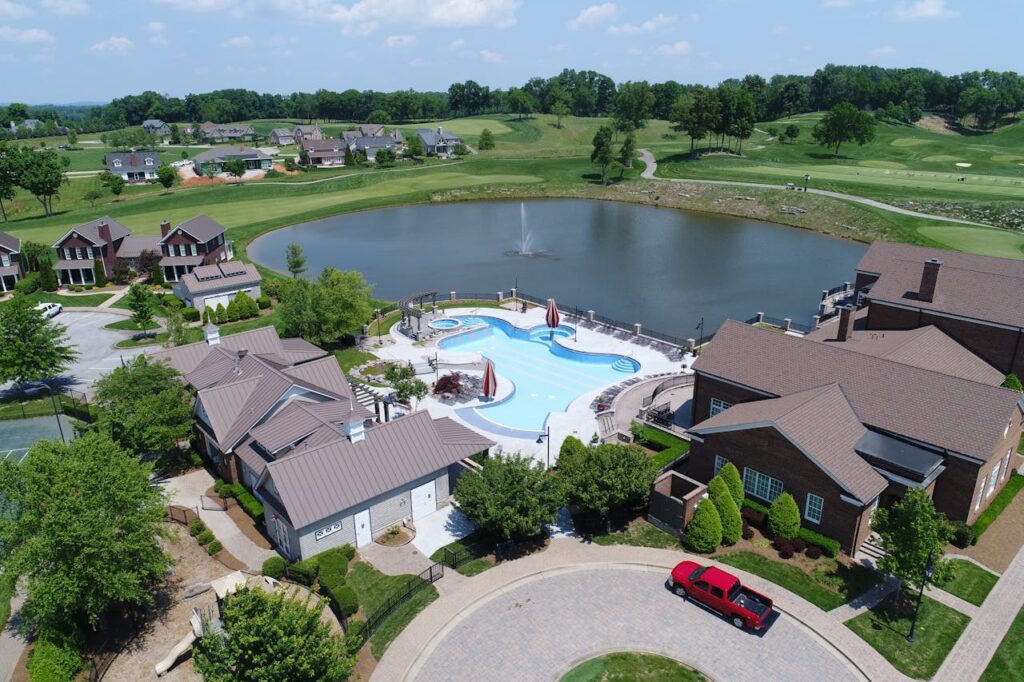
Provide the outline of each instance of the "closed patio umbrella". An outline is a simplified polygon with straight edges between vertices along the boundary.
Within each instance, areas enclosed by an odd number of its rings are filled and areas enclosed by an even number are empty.
[[[548,327],[552,330],[550,337],[553,341],[553,330],[558,327],[560,323],[560,315],[554,298],[549,298],[547,302],[546,321]]]
[[[487,358],[484,373],[482,391],[484,398],[489,399],[493,398],[496,394],[497,388],[497,380],[493,362]]]

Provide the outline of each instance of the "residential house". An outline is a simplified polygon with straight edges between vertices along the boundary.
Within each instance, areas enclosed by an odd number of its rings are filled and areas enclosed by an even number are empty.
[[[449,156],[453,153],[456,146],[461,144],[461,140],[456,136],[446,132],[439,126],[436,131],[425,129],[418,129],[417,133],[423,144],[425,154],[432,156],[438,156],[442,157]]]
[[[0,294],[5,294],[9,291],[13,291],[18,280],[25,276],[25,272],[20,249],[21,245],[20,238],[0,231]]]
[[[140,151],[136,152],[124,152],[106,153],[105,158],[106,171],[119,176],[129,183],[144,182],[157,179],[157,171],[161,163],[160,154],[156,152]]]
[[[95,263],[101,263],[107,280],[113,277],[114,265],[119,258],[124,258],[130,267],[137,268],[137,259],[143,250],[157,250],[158,238],[132,236],[129,229],[108,216],[104,217],[70,228],[53,246],[56,252],[56,260],[53,265],[61,285],[86,285],[95,283]]]
[[[870,534],[870,516],[877,506],[889,506],[912,487],[924,490],[950,519],[971,523],[989,505],[1019,462],[1016,452],[1021,433],[1024,406],[1018,393],[1000,387],[1001,374],[935,328],[911,332],[857,333],[851,309],[846,308],[833,338],[802,338],[728,321],[693,365],[695,380],[688,475],[706,483],[729,461],[739,468],[747,495],[768,505],[785,490],[794,496],[807,527],[839,541],[848,552],[856,551]]]
[[[308,156],[308,165],[315,166],[343,166],[345,159],[345,141],[337,139],[323,139],[319,140],[301,140],[300,147]]]
[[[291,145],[296,143],[296,138],[293,132],[286,128],[274,128],[269,135],[269,140],[271,144],[279,146]]]
[[[369,123],[367,124],[360,124],[358,127],[359,135],[362,137],[367,137],[382,136],[386,135],[386,130],[384,125],[380,124]]]
[[[183,374],[184,380],[196,393],[196,433],[202,447],[226,479],[244,483],[264,504],[267,530],[280,552],[292,559],[302,559],[343,544],[365,545],[395,524],[423,518],[447,502],[456,479],[468,466],[462,462],[476,453],[489,450],[495,443],[447,418],[433,419],[424,411],[377,425],[361,393],[354,391],[332,356],[300,339],[280,339],[272,326],[221,338],[213,325],[207,327],[207,341],[157,352],[154,357],[166,360]]]
[[[254,299],[261,297],[261,276],[254,265],[237,261],[222,261],[214,264],[193,267],[191,271],[181,276],[173,288],[174,294],[185,303],[186,307],[195,307],[201,314],[206,307],[227,306],[238,294],[243,292]]]
[[[254,130],[250,125],[217,124],[207,121],[200,126],[200,130],[204,138],[208,139],[214,142],[249,141],[253,140],[255,136]]]
[[[193,167],[197,175],[212,176],[225,172],[225,164],[231,159],[241,159],[245,162],[247,170],[271,170],[273,161],[272,157],[255,148],[244,146],[222,146],[206,150],[196,155],[193,160]]]
[[[859,299],[868,306],[863,325],[869,330],[910,329],[932,324],[1006,374],[1012,372],[1024,377],[1024,261],[976,255],[902,244],[875,242],[858,263],[855,288]]]
[[[322,130],[316,125],[297,125],[294,130],[294,137],[299,143],[307,140],[313,141],[324,140],[325,136]]]
[[[347,145],[351,147],[358,138],[362,136],[358,131],[342,131],[341,138]]]
[[[141,127],[148,133],[161,137],[167,136],[171,135],[171,130],[169,125],[160,119],[148,119],[142,122]]]
[[[363,136],[356,138],[352,144],[352,148],[354,152],[365,155],[368,160],[373,161],[377,152],[383,149],[389,149],[396,152],[396,141],[390,136]]]
[[[165,281],[176,282],[199,265],[212,263],[233,258],[233,244],[225,238],[226,227],[203,214],[201,214],[173,228],[167,219],[161,223],[157,249],[161,255],[160,264],[163,268]]]

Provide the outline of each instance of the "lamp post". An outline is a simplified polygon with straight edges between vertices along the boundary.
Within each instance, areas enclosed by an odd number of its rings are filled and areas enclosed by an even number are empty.
[[[550,425],[546,425],[546,432],[538,435],[536,442],[538,444],[543,444],[546,440],[547,444],[546,470],[550,469],[551,440]]]
[[[578,306],[574,306],[574,342],[578,342],[578,334],[579,314],[579,310]]]
[[[63,432],[62,424],[60,420],[57,406],[53,389],[48,385],[42,382],[38,382],[30,389],[26,390],[26,393],[33,395],[44,389],[48,392],[51,398],[51,402],[54,410],[54,414],[58,424],[58,427],[62,442],[67,442]]]
[[[924,590],[927,583],[934,576],[935,568],[933,561],[933,556],[934,552],[930,552],[926,566],[924,570],[924,579],[921,584],[910,631],[906,638],[908,642],[913,643],[915,640],[915,630]]]
[[[809,180],[811,179],[811,175],[809,174],[805,174],[804,179],[804,190],[805,194],[807,192]]]
[[[381,322],[382,318],[381,309],[375,309],[375,314],[377,323],[378,341],[378,345],[381,345],[382,341],[381,340]]]

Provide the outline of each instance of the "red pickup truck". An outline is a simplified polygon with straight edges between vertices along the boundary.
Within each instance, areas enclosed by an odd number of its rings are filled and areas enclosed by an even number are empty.
[[[737,628],[748,627],[755,630],[761,630],[767,627],[773,613],[773,603],[771,599],[755,591],[743,586],[738,578],[716,567],[705,567],[691,561],[683,561],[672,570],[668,585],[676,594],[684,598],[688,597],[729,618]]]

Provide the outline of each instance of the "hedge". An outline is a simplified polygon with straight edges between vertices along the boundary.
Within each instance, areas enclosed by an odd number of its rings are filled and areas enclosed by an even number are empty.
[[[264,507],[252,494],[247,491],[243,490],[235,496],[239,504],[246,513],[258,524],[263,524],[264,518]]]
[[[83,666],[82,654],[72,639],[59,634],[52,635],[43,629],[40,634],[27,662],[27,667],[29,671],[29,679],[33,682],[67,682],[74,679]]]
[[[206,548],[209,555],[212,556],[216,554],[222,550],[223,546],[221,542],[217,540],[213,540]]]
[[[344,554],[337,550],[330,550],[321,555],[319,565],[318,574],[321,585],[326,587],[331,590],[336,590],[344,585],[349,563]]]
[[[334,590],[331,594],[332,602],[341,613],[346,617],[350,617],[358,612],[359,604],[358,596],[352,587],[346,585]]]
[[[261,571],[262,575],[270,577],[279,580],[284,576],[287,566],[285,561],[282,557],[276,556],[267,558],[263,563]]]
[[[804,527],[800,527],[797,533],[797,537],[802,539],[810,544],[816,545],[822,549],[827,556],[834,558],[838,556],[841,548],[839,542],[829,537],[820,534]],[[751,509],[767,516],[769,512],[769,508],[756,500],[749,498],[744,498],[743,503],[743,507]]]
[[[308,565],[301,565],[305,562],[301,562],[287,566],[285,573],[288,578],[298,583],[308,586],[312,585],[316,577],[316,573],[315,569],[311,569]]]
[[[185,308],[182,313],[183,315],[183,319],[188,322],[196,322],[200,320],[200,313],[198,309],[189,307],[191,308]]]
[[[210,530],[205,530],[196,535],[196,539],[199,544],[204,546],[209,544],[215,540],[215,536]]]

